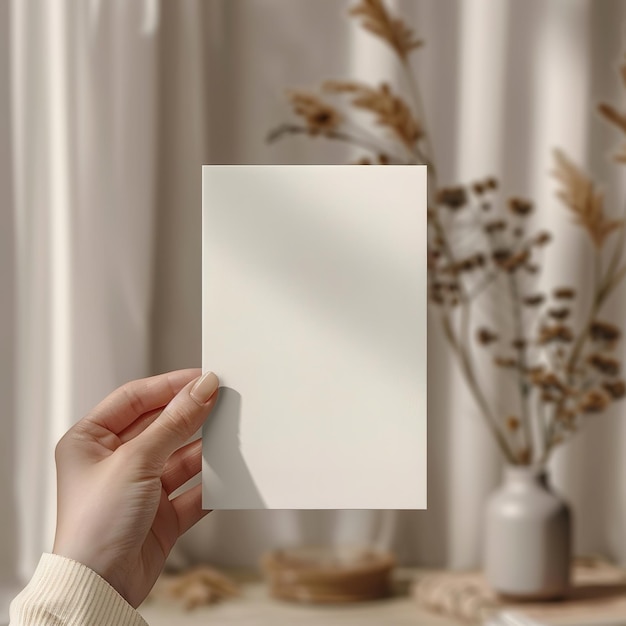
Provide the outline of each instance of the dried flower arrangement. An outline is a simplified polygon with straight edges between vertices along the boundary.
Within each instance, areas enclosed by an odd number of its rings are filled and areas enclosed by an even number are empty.
[[[601,317],[602,308],[626,275],[624,218],[614,220],[605,213],[604,198],[591,178],[560,151],[555,152],[554,176],[560,186],[558,196],[589,240],[594,266],[594,281],[588,301],[583,302],[573,288],[559,285],[548,294],[536,290],[544,249],[553,238],[548,231],[533,232],[528,223],[535,206],[526,198],[512,197],[504,202],[499,198],[499,182],[492,177],[462,185],[439,187],[433,147],[427,130],[420,90],[410,65],[410,54],[424,44],[402,20],[392,15],[382,0],[361,0],[349,12],[367,30],[391,47],[406,78],[410,99],[405,99],[385,83],[376,87],[352,81],[325,81],[317,92],[294,90],[287,94],[298,122],[281,125],[268,135],[269,142],[295,133],[345,142],[368,151],[358,164],[424,164],[428,166],[429,190],[427,222],[429,302],[442,325],[443,331],[468,385],[502,453],[510,464],[544,463],[554,448],[576,432],[584,419],[600,413],[626,394],[626,383],[620,377],[621,363],[614,355],[622,330]],[[489,351],[494,367],[513,378],[517,390],[516,409],[510,414],[496,414],[478,376],[475,347]],[[510,323],[505,329],[473,323],[478,303],[493,289],[502,289],[508,302]],[[372,115],[377,126],[388,132],[385,138],[354,122],[344,109],[346,100],[349,107]],[[598,108],[600,115],[626,135],[626,114],[603,102]],[[626,164],[626,145],[614,160]],[[621,68],[621,77],[626,88],[626,62]]]

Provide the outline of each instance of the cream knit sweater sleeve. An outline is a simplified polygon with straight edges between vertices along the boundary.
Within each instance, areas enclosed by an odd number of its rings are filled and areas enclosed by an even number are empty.
[[[103,578],[87,567],[75,561],[54,554],[43,554],[36,570],[31,580],[25,588],[12,602],[10,608],[10,626],[147,626],[145,620]]]

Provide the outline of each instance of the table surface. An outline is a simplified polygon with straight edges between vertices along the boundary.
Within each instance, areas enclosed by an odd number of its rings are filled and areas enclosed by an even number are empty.
[[[337,606],[304,605],[277,600],[269,597],[267,587],[261,581],[255,580],[241,584],[241,596],[214,605],[200,607],[187,612],[177,604],[161,599],[147,602],[138,609],[150,626],[170,626],[174,624],[182,626],[238,626],[301,626],[323,625],[328,626],[366,626],[370,625],[417,626],[458,626],[458,622],[420,610],[413,599],[406,594],[379,601]]]

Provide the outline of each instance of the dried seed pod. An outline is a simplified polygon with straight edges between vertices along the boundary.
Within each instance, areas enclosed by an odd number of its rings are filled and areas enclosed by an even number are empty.
[[[598,413],[603,411],[611,404],[611,397],[607,392],[602,389],[591,389],[584,395],[579,404],[578,407],[581,412],[588,413]]]
[[[492,259],[496,265],[500,267],[504,267],[504,266],[507,261],[512,255],[512,251],[507,248],[499,248],[494,250],[492,254]]]
[[[563,307],[561,308],[554,308],[548,310],[548,315],[554,319],[561,321],[565,320],[570,314],[570,309]]]
[[[478,266],[477,255],[473,255],[459,261],[453,266],[454,274],[461,272],[466,272],[474,270]]]
[[[444,305],[445,303],[445,298],[439,293],[431,290],[430,295],[430,300],[433,304],[438,305]]]
[[[467,203],[467,192],[465,188],[461,186],[457,186],[453,187],[443,188],[437,192],[436,198],[438,203],[452,210],[458,210],[464,207]]]
[[[506,229],[507,225],[506,221],[501,219],[493,220],[485,223],[483,227],[484,231],[488,234],[493,234],[504,231]]]
[[[541,397],[542,402],[547,403],[545,404],[553,403],[557,403],[559,399],[559,397],[553,393],[549,391],[546,391],[542,392]]]
[[[441,305],[445,304],[446,300],[445,285],[446,284],[442,282],[437,280],[431,282],[429,291],[429,295],[431,300],[434,304]]]
[[[593,353],[588,357],[587,362],[595,369],[601,373],[608,376],[616,376],[620,373],[621,365],[617,359],[597,353]]]
[[[531,383],[543,390],[545,392],[555,392],[564,393],[567,388],[565,384],[556,374],[552,372],[539,371],[530,375]]]
[[[484,327],[478,329],[476,334],[477,340],[481,345],[488,345],[498,340],[498,335],[489,329]]]
[[[605,389],[613,399],[620,399],[626,395],[626,383],[622,380],[618,380],[614,381],[607,381],[602,384],[603,389]]]
[[[444,274],[452,276],[452,277],[456,277],[458,273],[458,264],[449,264],[439,268],[441,273]]]
[[[514,432],[518,430],[520,425],[520,419],[515,416],[508,416],[506,419],[506,428],[512,432]]]
[[[533,204],[529,200],[515,197],[509,199],[508,207],[511,212],[516,215],[522,217],[526,217],[532,212],[533,208]]]
[[[509,272],[513,272],[526,263],[530,255],[529,251],[525,249],[509,256],[506,260],[502,262],[501,267],[505,270]]]
[[[535,307],[540,305],[544,302],[545,298],[545,294],[537,293],[539,294],[534,294],[523,298],[523,303],[528,306]]]
[[[569,287],[558,287],[553,290],[553,294],[554,298],[559,299],[572,299],[575,297],[576,293],[574,289]]]
[[[485,184],[487,188],[491,191],[495,191],[498,187],[498,182],[496,178],[492,177],[488,177],[485,181]]]
[[[552,342],[563,342],[567,343],[573,341],[574,335],[570,327],[561,324],[550,326],[545,326],[541,327],[538,341],[541,346]]]
[[[472,189],[475,194],[479,196],[483,195],[486,191],[486,187],[484,183],[480,181],[477,181],[472,184]]]
[[[550,233],[546,231],[542,231],[535,237],[532,244],[541,247],[547,245],[551,241],[552,237]]]
[[[613,324],[599,320],[595,320],[590,324],[589,333],[592,340],[597,341],[613,342],[617,340],[621,337],[621,332],[619,328]]]
[[[518,366],[518,362],[515,358],[496,356],[494,358],[494,362],[498,367],[507,368],[514,368]]]

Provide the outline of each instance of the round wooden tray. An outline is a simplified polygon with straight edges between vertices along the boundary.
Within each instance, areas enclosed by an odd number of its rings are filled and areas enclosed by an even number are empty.
[[[270,588],[271,595],[277,598],[306,603],[346,603],[373,600],[389,596],[391,591],[391,573],[396,560],[391,554],[367,548],[341,547],[297,547],[278,550],[266,554],[262,559],[261,564]]]

